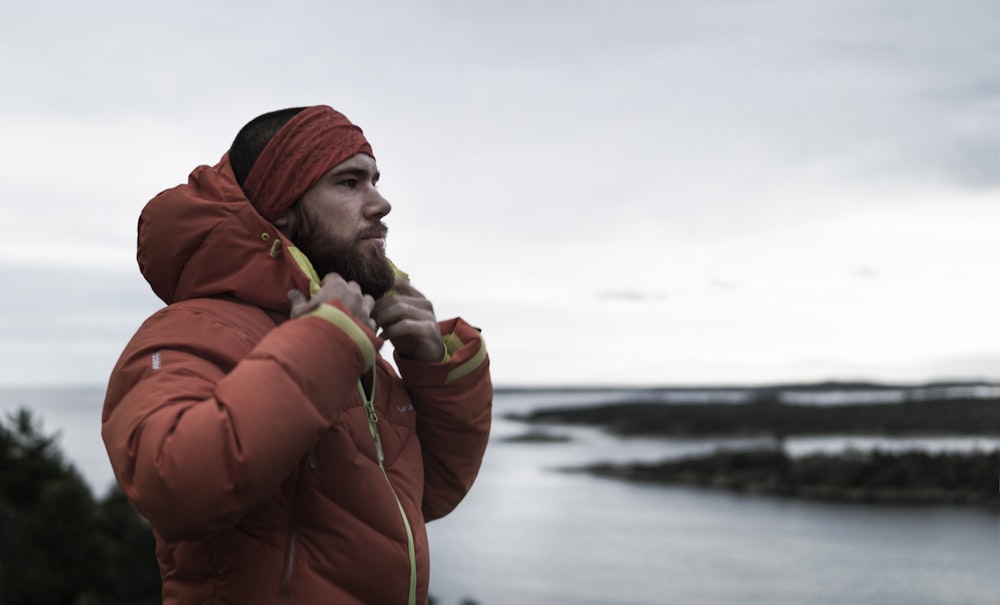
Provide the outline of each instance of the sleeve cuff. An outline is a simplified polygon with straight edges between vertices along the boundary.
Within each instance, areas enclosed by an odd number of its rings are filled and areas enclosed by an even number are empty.
[[[375,363],[376,354],[375,335],[369,330],[363,327],[335,301],[322,304],[314,310],[306,314],[306,316],[315,316],[326,320],[338,327],[354,342],[362,356],[364,363],[364,370],[369,370]]]

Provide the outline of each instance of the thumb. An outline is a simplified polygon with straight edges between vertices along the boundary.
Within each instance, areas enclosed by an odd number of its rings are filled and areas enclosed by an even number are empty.
[[[305,310],[305,308],[309,301],[303,293],[296,289],[288,290],[287,296],[291,304],[291,312],[290,314],[291,318],[295,318],[302,314]]]

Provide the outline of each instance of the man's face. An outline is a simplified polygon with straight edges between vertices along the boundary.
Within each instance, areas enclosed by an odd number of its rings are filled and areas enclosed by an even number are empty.
[[[328,273],[337,273],[349,281],[356,281],[365,293],[377,298],[393,287],[394,273],[385,255],[385,240],[387,228],[380,220],[391,211],[391,206],[376,188],[379,176],[375,160],[366,154],[357,154],[325,173],[277,223],[289,239],[306,254],[321,278]]]

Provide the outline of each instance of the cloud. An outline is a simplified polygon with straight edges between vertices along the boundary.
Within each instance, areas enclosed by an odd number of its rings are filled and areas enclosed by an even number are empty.
[[[196,164],[216,162],[242,124],[264,110],[329,101],[363,126],[379,158],[384,192],[393,204],[389,250],[445,316],[461,314],[486,330],[500,380],[721,380],[796,373],[826,376],[842,370],[920,366],[936,351],[949,360],[983,348],[997,292],[995,226],[1000,223],[1000,78],[1000,7],[993,0],[961,0],[948,6],[892,0],[674,3],[654,2],[373,3],[344,5],[310,1],[146,4],[99,0],[88,4],[9,4],[0,7],[0,73],[8,85],[0,104],[0,127],[5,134],[0,192],[7,250],[1,265],[5,378],[102,375],[140,320],[159,305],[134,268],[135,221],[142,206],[156,192],[184,181]]]
[[[853,273],[853,276],[861,280],[877,280],[882,278],[879,272],[867,265],[862,265],[855,269]]]
[[[660,292],[648,292],[632,290],[613,290],[609,291],[603,291],[596,294],[597,300],[605,300],[631,302],[658,302],[667,300],[667,294]]]

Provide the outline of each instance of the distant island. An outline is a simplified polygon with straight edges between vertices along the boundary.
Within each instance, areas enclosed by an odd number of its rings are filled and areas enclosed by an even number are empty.
[[[500,439],[505,442],[516,443],[564,443],[570,441],[570,437],[566,435],[540,430],[531,430],[526,433],[504,437]]]
[[[826,384],[719,391],[724,395],[712,402],[710,390],[691,391],[701,397],[700,403],[681,403],[684,393],[671,392],[674,401],[628,400],[603,404],[544,408],[506,417],[533,425],[594,425],[622,437],[703,438],[770,437],[776,446],[734,451],[719,451],[702,456],[649,463],[602,463],[562,470],[633,481],[691,485],[773,495],[850,502],[912,504],[927,503],[1000,506],[1000,451],[959,453],[856,451],[791,457],[782,448],[785,437],[826,435],[927,437],[934,436],[1000,436],[1000,389],[972,390],[956,385],[937,385],[900,389],[867,384]],[[857,394],[867,393],[872,403],[824,404],[824,393],[841,393],[841,401],[865,400]]]
[[[943,504],[1000,506],[998,471],[1000,467],[1000,452],[948,453],[906,452],[899,453],[850,451],[842,455],[817,454],[794,458],[779,450],[756,449],[745,451],[721,451],[708,455],[654,463],[597,464],[564,470],[572,472],[587,472],[597,476],[649,483],[681,484],[779,496],[874,504]]]
[[[663,403],[643,401],[626,401],[595,405],[546,408],[520,414],[507,414],[509,419],[538,424],[569,424],[601,426],[610,432],[624,436],[709,437],[720,436],[767,436],[779,438],[794,435],[840,434],[861,435],[1000,435],[1000,398],[915,399],[889,403],[810,405],[784,403],[774,396],[760,395],[744,403]]]

